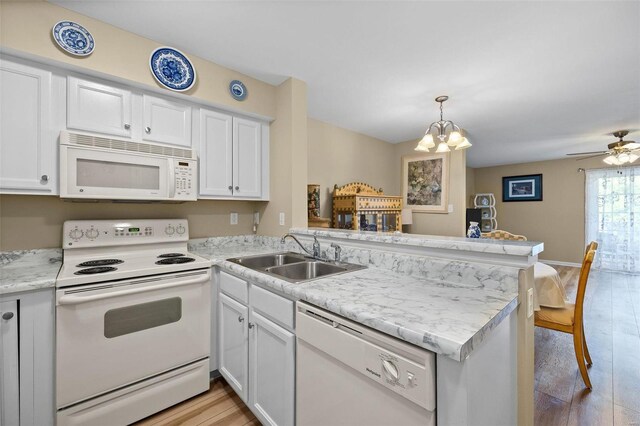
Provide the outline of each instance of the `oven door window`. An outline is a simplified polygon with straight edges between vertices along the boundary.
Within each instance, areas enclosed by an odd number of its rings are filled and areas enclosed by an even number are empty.
[[[104,318],[104,336],[107,338],[112,338],[141,331],[148,329],[165,325],[179,321],[182,316],[182,300],[178,297],[166,299],[134,305],[110,310],[105,313]]]

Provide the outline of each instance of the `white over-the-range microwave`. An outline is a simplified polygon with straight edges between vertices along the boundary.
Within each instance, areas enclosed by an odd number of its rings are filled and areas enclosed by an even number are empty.
[[[102,137],[66,131],[60,133],[60,197],[72,199],[148,201],[195,201],[197,197],[197,156],[193,150],[165,145]]]

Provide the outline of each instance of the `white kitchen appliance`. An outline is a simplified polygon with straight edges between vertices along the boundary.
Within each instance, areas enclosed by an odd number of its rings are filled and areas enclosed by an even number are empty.
[[[209,366],[211,307],[211,261],[187,252],[188,226],[187,220],[131,220],[66,221],[63,228],[63,264],[56,282],[56,367],[57,425],[126,425],[209,389]]]
[[[197,197],[197,155],[192,149],[120,139],[108,138],[73,132],[61,131],[60,136],[60,198],[87,199],[165,201],[195,201]]]
[[[403,425],[436,425],[435,354],[378,332],[314,306],[303,302],[297,302],[296,317],[297,352],[296,371],[296,424],[305,426],[322,425]]]

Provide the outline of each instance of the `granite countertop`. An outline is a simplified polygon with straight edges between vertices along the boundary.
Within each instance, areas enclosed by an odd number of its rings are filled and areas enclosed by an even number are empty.
[[[470,238],[443,236],[421,235],[401,233],[388,233],[320,228],[292,228],[289,233],[301,235],[314,235],[318,237],[325,237],[355,241],[362,241],[394,244],[430,248],[506,255],[525,256],[536,256],[544,250],[543,242],[525,241],[514,241],[496,240],[485,238]]]
[[[385,269],[370,268],[298,284],[291,283],[224,260],[232,257],[245,256],[282,251],[275,248],[247,243],[243,244],[212,247],[195,245],[190,248],[191,252],[212,260],[213,264],[259,285],[295,300],[303,300],[390,335],[458,361],[464,360],[489,332],[518,306],[517,288],[488,288],[480,284],[468,285],[440,280],[433,280],[402,274]]]
[[[35,250],[25,250],[6,252],[0,253],[0,295],[25,291],[30,291],[52,287],[55,287],[56,278],[62,263],[62,249],[37,249]]]

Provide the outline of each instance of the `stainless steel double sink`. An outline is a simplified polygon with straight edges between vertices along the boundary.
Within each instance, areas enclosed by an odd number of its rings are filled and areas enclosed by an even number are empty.
[[[343,262],[336,262],[316,259],[292,252],[284,252],[284,253],[239,257],[227,259],[229,261],[248,268],[268,274],[293,283],[300,283],[310,281],[316,279],[345,273],[365,268],[364,266]]]

